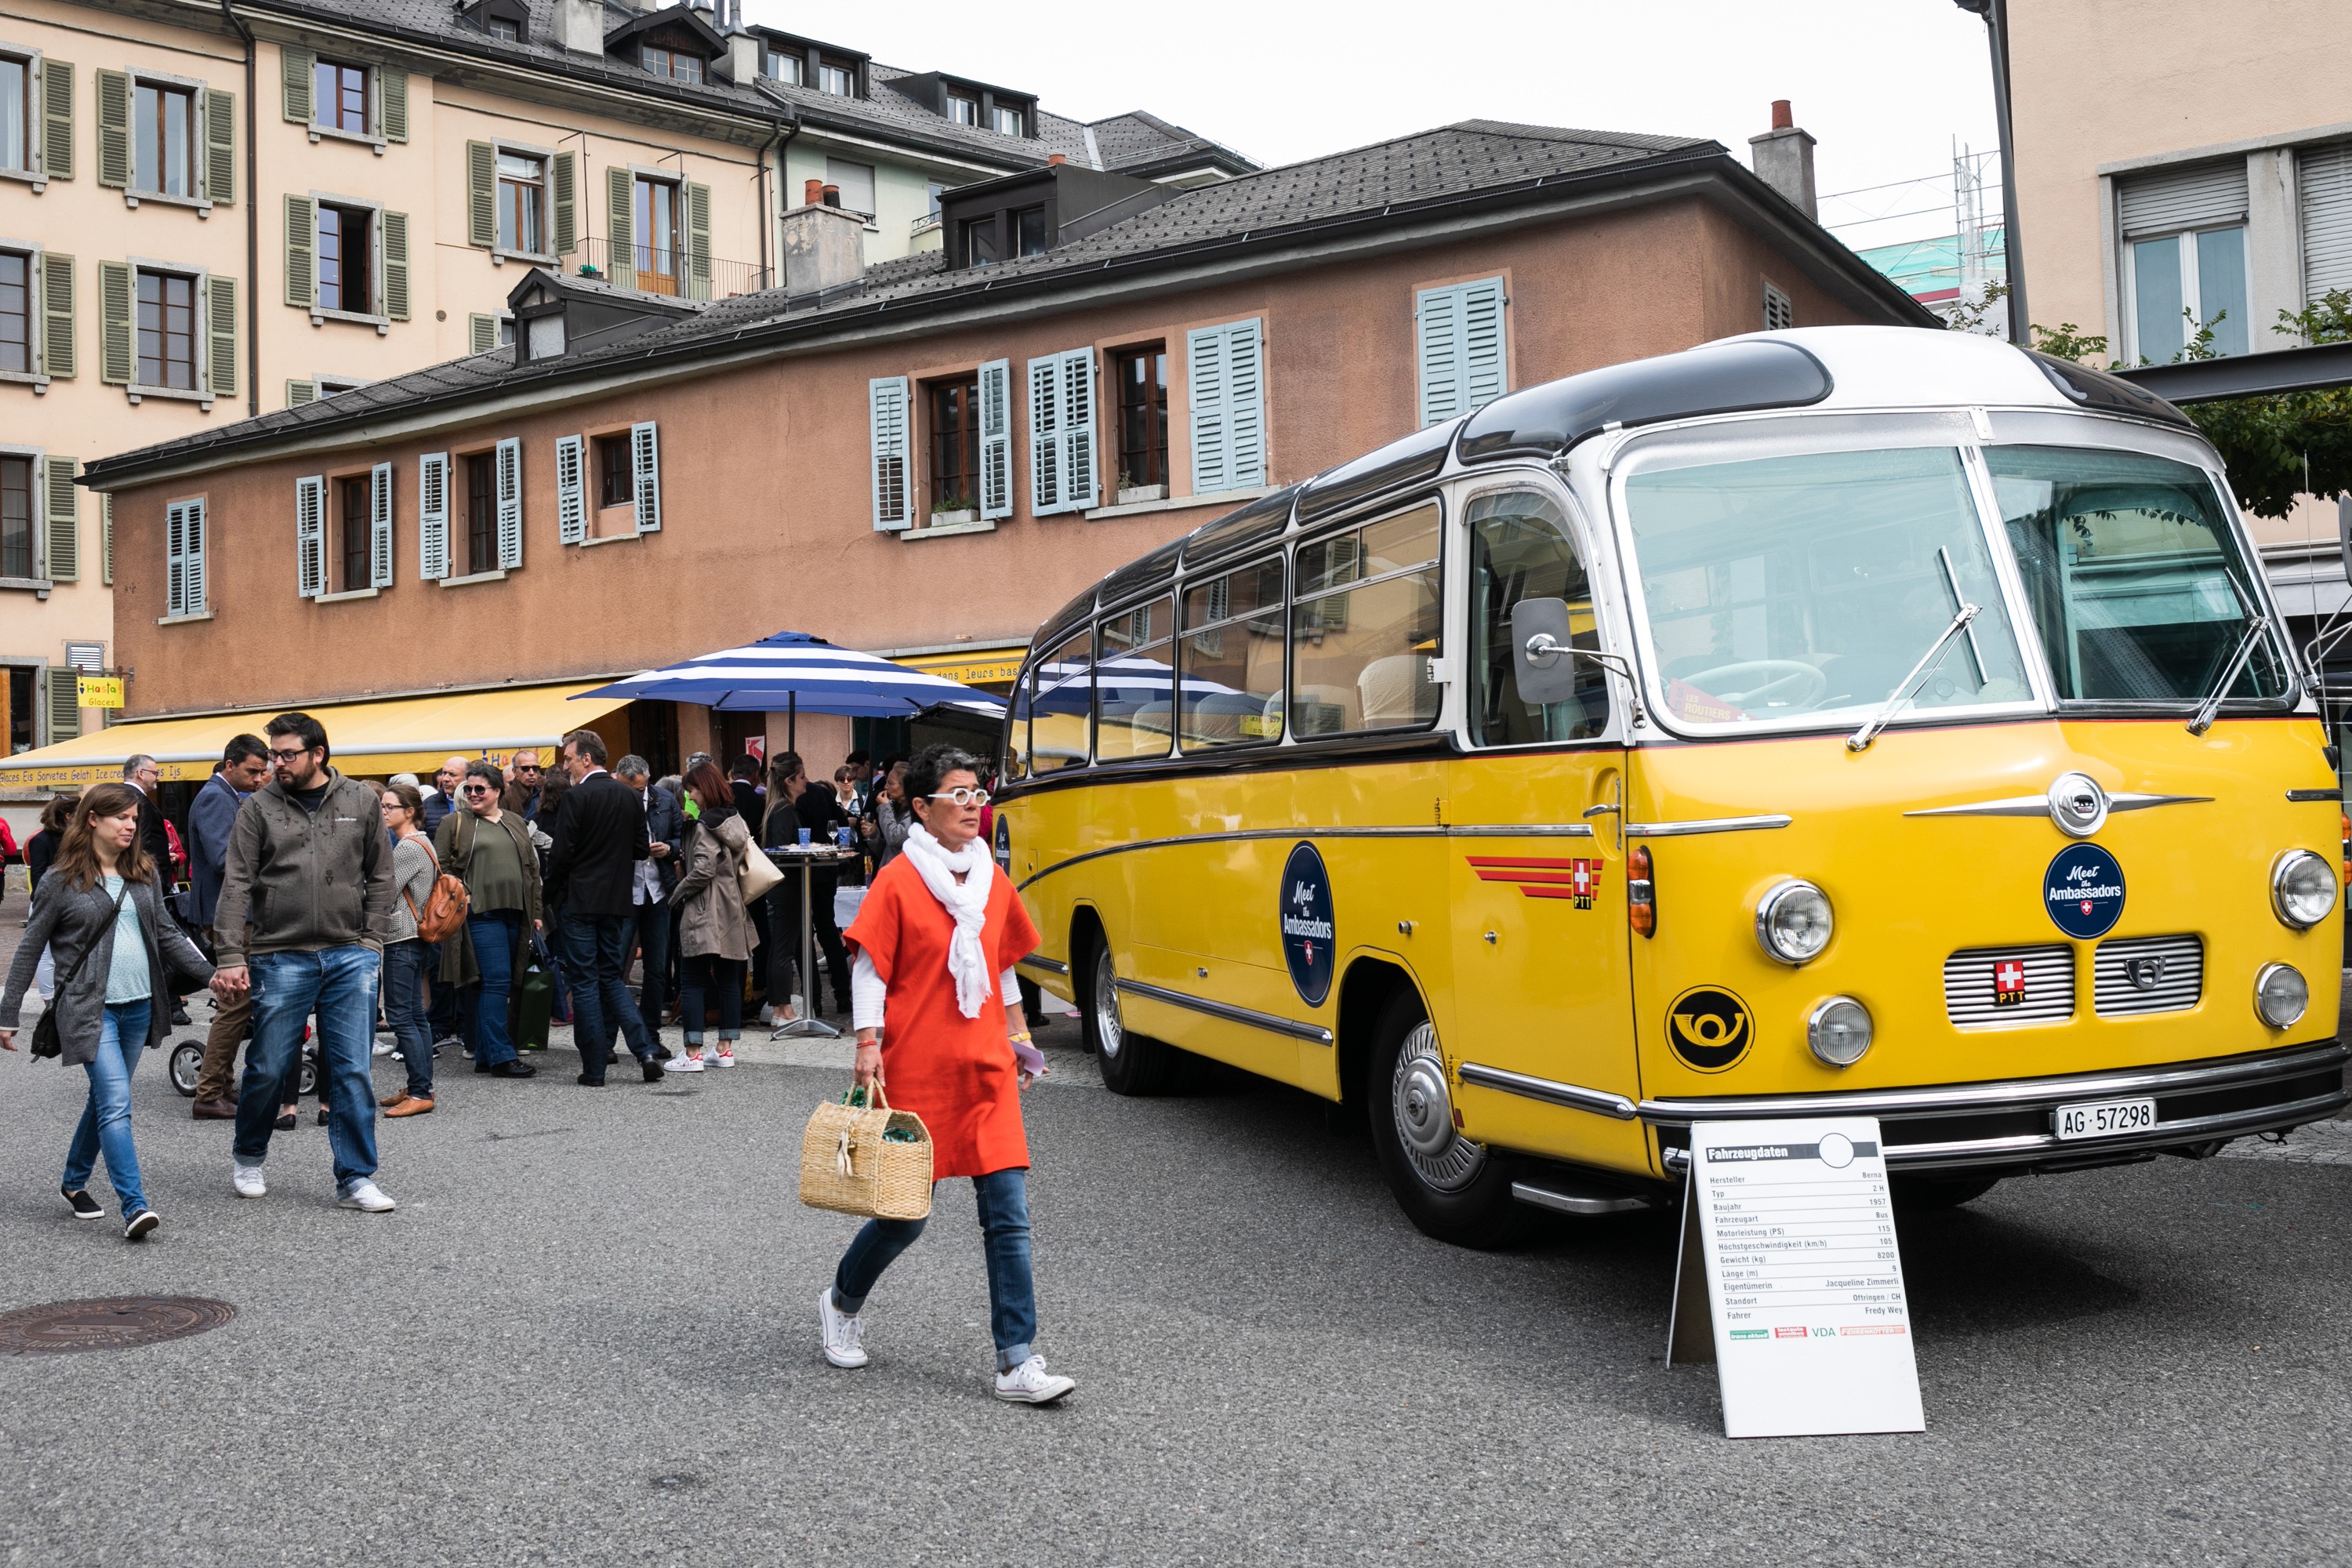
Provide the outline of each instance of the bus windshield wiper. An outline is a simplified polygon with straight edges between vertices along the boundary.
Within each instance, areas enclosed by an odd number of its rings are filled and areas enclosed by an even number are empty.
[[[1952,642],[1969,628],[1980,611],[1978,605],[1963,601],[1951,621],[1886,700],[1885,703],[1846,741],[1847,750],[1857,753],[1867,749],[1883,728],[1906,704],[1924,678],[1930,673]]]
[[[2190,734],[2202,736],[2214,721],[2227,695],[2271,624],[2267,616],[2257,612],[2232,574],[2225,571],[2224,575],[2239,603],[2242,614],[2248,616],[2245,629],[2216,687],[2205,697],[2186,727]]]

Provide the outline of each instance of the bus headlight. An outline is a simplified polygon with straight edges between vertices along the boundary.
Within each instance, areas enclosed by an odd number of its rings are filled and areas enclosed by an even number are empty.
[[[1834,921],[1829,900],[1814,884],[1793,879],[1779,884],[1766,893],[1758,907],[1756,918],[1757,939],[1768,956],[1790,965],[1800,965],[1820,955],[1832,938]]]
[[[1840,1068],[1851,1067],[1869,1050],[1875,1032],[1871,1016],[1861,1003],[1848,996],[1836,996],[1819,1005],[1809,1017],[1807,1030],[1808,1045],[1817,1058],[1828,1065]]]
[[[2311,851],[2299,849],[2284,852],[2273,863],[2271,880],[2274,911],[2284,923],[2298,931],[2316,925],[2334,910],[2337,895],[2336,872],[2326,858]]]
[[[2254,994],[2255,1009],[2265,1023],[2274,1028],[2288,1028],[2299,1021],[2306,1011],[2309,996],[2307,983],[2298,971],[2287,963],[2273,963],[2264,965],[2257,973]]]

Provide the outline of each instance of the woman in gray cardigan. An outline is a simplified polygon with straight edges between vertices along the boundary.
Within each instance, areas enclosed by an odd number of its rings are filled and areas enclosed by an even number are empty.
[[[54,864],[39,887],[0,998],[0,1048],[14,1050],[21,1003],[44,948],[51,949],[58,985],[50,1005],[56,1011],[63,1065],[84,1067],[90,1083],[85,1109],[68,1150],[60,1191],[77,1218],[101,1219],[105,1212],[85,1189],[100,1152],[121,1205],[128,1240],[142,1240],[160,1222],[143,1194],[131,1129],[130,1079],[144,1051],[167,1037],[173,992],[206,982],[214,969],[164,913],[156,868],[139,844],[141,794],[127,784],[110,783],[89,789],[74,810]]]

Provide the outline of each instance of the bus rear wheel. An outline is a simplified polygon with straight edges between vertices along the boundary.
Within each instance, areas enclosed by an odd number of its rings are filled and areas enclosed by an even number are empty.
[[[1456,1131],[1445,1066],[1433,1026],[1418,996],[1406,990],[1391,1000],[1382,1012],[1369,1065],[1367,1112],[1377,1155],[1399,1205],[1420,1230],[1436,1239],[1476,1249],[1507,1246],[1522,1233],[1528,1215],[1512,1196],[1510,1162]]]
[[[1116,1093],[1131,1097],[1156,1096],[1167,1090],[1173,1067],[1171,1049],[1160,1042],[1131,1034],[1126,1029],[1119,1001],[1116,967],[1108,937],[1099,934],[1093,940],[1082,1016],[1086,1046],[1095,1056],[1105,1086]]]

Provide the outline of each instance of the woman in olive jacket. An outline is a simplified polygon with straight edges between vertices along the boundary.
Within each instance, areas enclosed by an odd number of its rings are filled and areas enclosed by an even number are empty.
[[[509,1078],[533,1077],[537,1069],[519,1059],[508,1021],[510,989],[530,931],[541,928],[541,882],[538,854],[524,817],[499,805],[504,782],[497,767],[479,760],[470,764],[459,788],[463,809],[453,809],[443,819],[434,837],[441,866],[461,878],[469,896],[465,925],[442,941],[441,981],[464,989],[465,1037],[478,1072]]]

